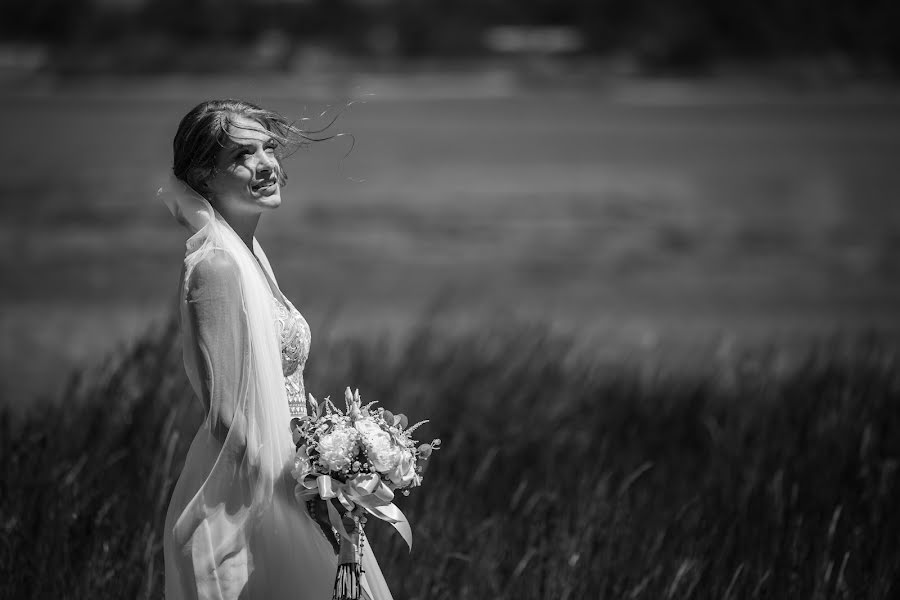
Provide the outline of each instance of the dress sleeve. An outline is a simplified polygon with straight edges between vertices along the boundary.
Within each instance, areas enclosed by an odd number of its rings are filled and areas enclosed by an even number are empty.
[[[250,345],[248,321],[242,298],[241,282],[238,268],[233,258],[226,251],[216,250],[195,265],[187,278],[186,287],[188,320],[195,339],[203,403],[207,409],[207,425],[214,436],[222,442],[229,433],[233,436],[239,432],[234,430],[247,391]]]

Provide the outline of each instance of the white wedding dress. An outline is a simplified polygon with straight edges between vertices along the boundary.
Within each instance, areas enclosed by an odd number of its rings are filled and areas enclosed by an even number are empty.
[[[207,411],[206,419],[194,437],[167,509],[164,538],[166,599],[171,600],[330,600],[338,561],[326,536],[293,495],[295,482],[291,476],[293,448],[289,424],[291,416],[304,412],[303,369],[310,349],[310,331],[306,321],[281,292],[264,252],[255,239],[252,253],[225,221],[203,198],[176,180],[159,193],[174,214],[191,232],[180,283],[180,311],[185,368],[192,387]],[[366,546],[362,560],[364,593],[373,600],[391,600],[391,595],[370,547]]]

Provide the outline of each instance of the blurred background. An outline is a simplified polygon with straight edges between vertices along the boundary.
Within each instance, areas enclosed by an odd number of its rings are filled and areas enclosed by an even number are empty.
[[[900,202],[900,92],[900,3],[839,0],[692,2],[685,0],[239,0],[34,0],[7,5],[0,26],[0,207],[0,340],[0,393],[6,405],[25,406],[53,396],[73,369],[113,355],[147,328],[172,314],[185,234],[154,195],[170,169],[172,137],[180,117],[204,98],[238,96],[322,126],[339,114],[330,132],[352,134],[302,150],[285,162],[290,178],[279,213],[263,219],[257,236],[269,255],[282,289],[309,319],[315,337],[346,334],[402,336],[427,319],[457,327],[511,314],[596,338],[610,355],[652,352],[683,356],[684,347],[704,346],[722,353],[739,344],[795,343],[843,332],[896,333],[900,317]]]

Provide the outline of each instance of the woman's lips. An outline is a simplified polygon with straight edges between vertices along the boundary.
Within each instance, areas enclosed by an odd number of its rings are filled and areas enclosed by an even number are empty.
[[[253,192],[260,193],[267,195],[270,195],[276,191],[277,187],[277,181],[272,181],[268,182],[264,182],[250,186]]]

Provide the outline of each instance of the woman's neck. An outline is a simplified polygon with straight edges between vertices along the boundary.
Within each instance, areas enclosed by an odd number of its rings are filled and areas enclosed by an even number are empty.
[[[253,254],[254,253],[253,240],[260,217],[260,213],[253,213],[230,211],[226,207],[216,208],[222,216]]]

